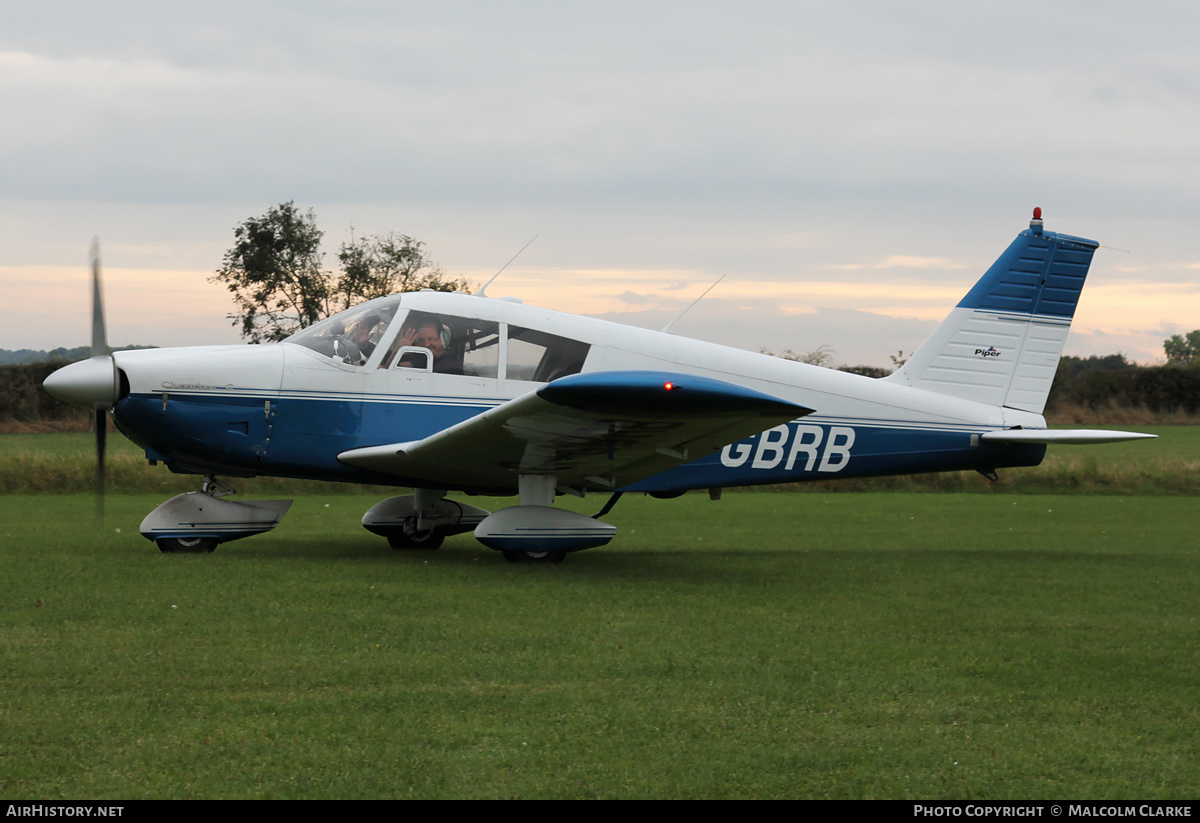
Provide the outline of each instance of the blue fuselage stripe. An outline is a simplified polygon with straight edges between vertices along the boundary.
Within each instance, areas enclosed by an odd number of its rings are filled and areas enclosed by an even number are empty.
[[[496,406],[501,400],[461,398],[450,402],[422,402],[420,398],[303,397],[272,395],[246,395],[234,397],[208,394],[171,395],[164,408],[162,395],[131,395],[118,403],[114,415],[123,432],[146,449],[147,457],[164,461],[174,470],[191,473],[207,472],[237,476],[266,475],[391,485],[411,485],[405,479],[358,469],[337,461],[338,453],[358,448],[419,440]],[[766,484],[851,477],[1037,465],[1045,454],[1044,444],[981,445],[978,436],[990,427],[873,419],[832,419],[813,415],[746,439],[715,453],[620,488],[629,491],[663,491],[694,488]]]

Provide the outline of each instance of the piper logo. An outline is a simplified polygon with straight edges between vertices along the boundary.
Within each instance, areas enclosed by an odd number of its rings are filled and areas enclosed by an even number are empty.
[[[991,357],[999,357],[1002,353],[993,346],[986,349],[978,348],[974,351],[974,355],[986,358]]]

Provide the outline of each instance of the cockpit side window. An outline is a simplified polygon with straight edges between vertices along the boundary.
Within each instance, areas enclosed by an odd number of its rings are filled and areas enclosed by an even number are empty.
[[[401,352],[402,347],[418,347],[428,349],[433,357],[432,371],[436,373],[496,378],[499,370],[499,324],[494,321],[422,312],[412,312],[405,318],[387,360],[400,353],[396,368],[418,368],[410,361],[410,354]]]
[[[516,326],[508,326],[508,337],[506,373],[508,379],[538,382],[546,382],[580,372],[590,348],[589,344],[540,331]]]

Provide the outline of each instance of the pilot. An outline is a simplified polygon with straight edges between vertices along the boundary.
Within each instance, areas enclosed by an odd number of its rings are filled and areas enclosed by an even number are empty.
[[[378,315],[370,314],[361,318],[347,330],[347,337],[357,348],[361,356],[356,365],[363,365],[371,357],[378,341],[374,333],[381,319]]]
[[[418,315],[407,319],[397,338],[397,347],[410,346],[425,347],[433,353],[432,371],[439,373],[462,374],[461,365],[456,366],[454,357],[448,355],[447,347],[450,341],[450,329],[432,315]],[[396,365],[401,368],[419,368],[419,363],[413,358],[405,357]]]
[[[446,348],[439,322],[430,316],[426,318],[418,319],[415,325],[405,325],[401,330],[399,340],[401,346],[417,346],[427,348],[433,353],[435,361],[445,355]]]
[[[361,319],[354,325],[352,332],[352,340],[363,352],[364,356],[369,357],[374,349],[376,342],[372,337],[373,330],[377,324],[378,320],[377,316],[372,315]]]

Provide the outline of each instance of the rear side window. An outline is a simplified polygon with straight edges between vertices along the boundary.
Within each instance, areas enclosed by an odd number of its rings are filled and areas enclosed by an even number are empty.
[[[580,372],[590,348],[589,344],[540,331],[516,326],[509,326],[506,371],[507,379],[540,382],[547,382]]]

